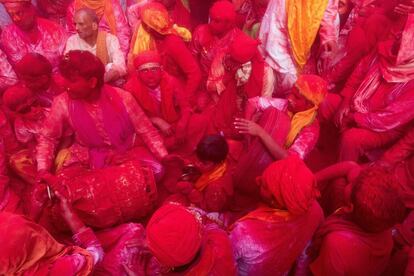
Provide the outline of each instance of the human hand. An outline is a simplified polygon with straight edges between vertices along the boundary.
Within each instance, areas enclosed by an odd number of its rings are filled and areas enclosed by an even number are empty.
[[[322,45],[321,49],[320,50],[320,55],[319,70],[322,74],[326,74],[329,70],[332,65],[332,62],[335,54],[337,50],[337,45],[336,41],[331,40],[333,41],[329,41]]]
[[[344,126],[345,118],[349,115],[350,111],[350,109],[349,105],[345,104],[341,104],[341,105],[338,110],[335,116],[334,121],[335,125],[339,128],[341,128]]]
[[[173,128],[172,128],[171,124],[170,124],[164,120],[160,118],[156,121],[156,124],[162,133],[166,136],[171,136],[174,132]]]
[[[248,134],[254,136],[260,136],[263,132],[264,131],[263,128],[256,123],[252,121],[241,118],[236,118],[234,124],[237,131],[241,134]]]
[[[325,53],[333,54],[334,53],[337,51],[337,42],[333,40],[331,40],[327,42],[322,45],[322,52]]]
[[[119,74],[118,71],[115,70],[111,68],[112,69],[110,69],[106,72],[105,73],[104,78],[104,82],[106,83],[114,81],[118,79],[119,78]]]
[[[67,221],[67,219],[72,217],[72,210],[69,202],[66,195],[67,193],[64,187],[57,177],[51,174],[46,174],[43,178],[44,183],[48,186],[48,191],[52,191],[53,193],[54,198],[57,199],[62,210],[62,215]]]
[[[410,13],[414,13],[414,0],[408,0],[410,1],[406,1],[406,3],[401,3],[396,6],[394,10],[394,12],[401,15],[405,15]]]

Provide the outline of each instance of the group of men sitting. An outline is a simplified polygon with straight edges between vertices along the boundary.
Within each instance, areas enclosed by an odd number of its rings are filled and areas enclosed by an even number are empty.
[[[0,275],[410,275],[414,273],[414,129],[414,0],[219,0],[215,1],[177,0],[64,0],[58,1],[0,0],[4,8],[0,13],[0,214]]]

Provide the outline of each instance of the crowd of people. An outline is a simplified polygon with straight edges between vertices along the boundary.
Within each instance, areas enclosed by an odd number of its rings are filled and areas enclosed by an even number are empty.
[[[414,0],[13,0],[0,0],[0,275],[258,275],[352,275],[414,275],[414,187]]]

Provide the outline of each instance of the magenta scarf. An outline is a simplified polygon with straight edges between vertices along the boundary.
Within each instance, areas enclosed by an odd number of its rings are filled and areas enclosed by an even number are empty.
[[[82,100],[69,100],[69,113],[76,135],[81,142],[89,148],[89,154],[90,166],[93,168],[103,168],[106,164],[106,160],[110,151],[114,151],[117,153],[122,153],[132,147],[134,130],[132,123],[120,96],[115,89],[106,85],[102,89],[98,104],[102,110],[103,118],[103,129],[110,139],[110,145],[105,144],[104,140],[99,131],[91,115],[86,108],[87,103]]]

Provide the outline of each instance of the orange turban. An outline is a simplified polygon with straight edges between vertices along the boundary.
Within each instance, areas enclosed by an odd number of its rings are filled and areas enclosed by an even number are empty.
[[[143,22],[149,27],[162,35],[166,35],[171,33],[172,22],[171,23],[168,11],[165,6],[160,3],[156,2],[151,2],[143,6],[141,10],[141,17]]]
[[[288,210],[291,214],[298,215],[306,213],[313,201],[319,194],[316,185],[316,179],[311,171],[300,158],[294,155],[273,163],[267,167],[262,176],[262,180],[274,197],[278,205]]]
[[[138,54],[138,55],[134,60],[134,66],[136,69],[140,69],[141,66],[149,64],[153,64],[156,65],[161,66],[161,58],[158,52],[156,51],[145,51]]]
[[[302,95],[316,106],[318,106],[322,103],[326,96],[328,92],[327,86],[327,82],[319,76],[315,75],[301,75],[296,82],[295,86],[298,88],[300,94]]]
[[[154,213],[147,226],[146,233],[148,246],[155,257],[164,265],[171,267],[178,267],[190,263],[193,259],[200,248],[202,236],[201,237],[202,226],[200,221],[189,210],[182,206],[175,204],[166,204],[160,208]]]
[[[242,64],[247,63],[245,62],[251,61],[257,52],[257,46],[260,44],[258,40],[253,39],[241,31],[234,39],[230,46],[229,53],[232,58],[236,61]]]
[[[235,7],[232,2],[225,0],[219,0],[214,3],[210,9],[209,13],[211,14],[209,15],[217,18],[226,19],[227,21],[234,22],[236,21],[237,14],[236,13]]]
[[[291,120],[291,129],[288,135],[286,143],[286,147],[290,147],[293,143],[297,136],[303,128],[311,124],[315,119],[320,105],[324,100],[328,92],[327,86],[327,82],[319,76],[315,75],[301,75],[297,80],[295,85],[301,95],[314,104],[314,107],[311,108],[302,112],[299,112],[294,115]]]
[[[143,23],[153,30],[157,32],[162,35],[166,35],[173,34],[180,36],[185,42],[191,41],[192,36],[190,31],[183,27],[178,26],[172,23],[167,10],[163,4],[156,2],[151,2],[146,4],[141,8],[140,13],[141,18]],[[150,34],[146,30],[141,23],[136,29],[132,38],[131,43],[131,51],[133,56],[135,56],[141,52],[149,50],[156,50],[156,44],[154,40]]]

